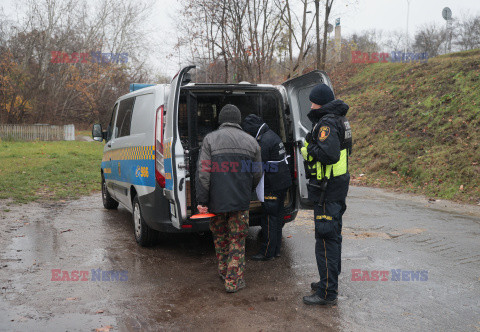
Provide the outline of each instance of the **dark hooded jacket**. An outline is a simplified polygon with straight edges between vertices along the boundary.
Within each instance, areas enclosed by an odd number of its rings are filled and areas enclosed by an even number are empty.
[[[254,114],[250,114],[242,121],[242,128],[248,133],[256,139],[260,146],[263,166],[265,173],[265,177],[264,188],[265,192],[273,192],[285,190],[292,185],[291,174],[287,163],[285,147],[279,136],[269,128],[262,118]]]
[[[313,122],[313,129],[307,152],[313,157],[315,161],[320,162],[325,165],[336,164],[340,159],[340,151],[344,148],[345,128],[343,124],[343,118],[348,112],[349,106],[340,100],[334,100],[318,109],[309,111],[308,118]],[[328,201],[344,201],[347,195],[349,186],[350,176],[347,167],[347,173],[340,176],[329,178],[325,199]],[[320,195],[320,190],[313,186],[308,186],[309,200],[314,202],[318,202]],[[309,182],[319,186],[318,179],[314,179]],[[319,131],[322,127],[322,133]]]

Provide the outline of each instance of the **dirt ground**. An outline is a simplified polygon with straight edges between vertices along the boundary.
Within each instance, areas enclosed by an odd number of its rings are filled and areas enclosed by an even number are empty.
[[[247,288],[235,294],[226,294],[217,273],[212,240],[209,234],[183,234],[166,236],[153,248],[141,248],[135,244],[131,215],[124,209],[109,212],[103,208],[100,193],[76,201],[7,206],[7,201],[0,201],[0,331],[87,331],[95,329],[129,331],[187,330],[250,331],[384,331],[418,330],[439,331],[480,331],[480,209],[441,201],[431,202],[422,197],[396,194],[376,189],[352,187],[347,203],[348,208],[344,217],[342,267],[339,284],[339,303],[333,308],[310,307],[302,304],[302,296],[310,294],[310,283],[319,279],[314,254],[314,225],[311,211],[300,210],[297,220],[285,226],[282,257],[269,262],[247,261],[246,280]],[[73,270],[89,272],[87,281],[51,281],[59,275],[51,270],[67,271],[70,279]],[[251,227],[247,243],[247,258],[254,254],[258,248],[258,227]],[[388,280],[366,280],[365,270],[370,277],[373,271],[388,271]],[[93,277],[107,271],[115,271],[118,275],[107,274],[96,281]],[[415,272],[426,278],[413,279]]]

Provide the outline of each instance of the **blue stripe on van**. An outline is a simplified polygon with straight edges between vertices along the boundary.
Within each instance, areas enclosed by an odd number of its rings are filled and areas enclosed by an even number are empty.
[[[120,181],[136,185],[155,187],[155,161],[148,159],[140,159],[136,160],[115,160],[102,162],[102,167],[105,179]]]
[[[172,170],[172,158],[165,158],[164,161],[165,181],[165,188],[168,190],[173,190],[174,185],[173,181]]]

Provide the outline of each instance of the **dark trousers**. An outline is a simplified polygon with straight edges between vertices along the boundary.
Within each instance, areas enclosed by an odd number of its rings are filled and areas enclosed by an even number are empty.
[[[264,203],[262,203],[263,213],[261,220],[262,234],[262,244],[259,253],[267,257],[272,257],[280,253],[282,237],[282,231],[284,224],[283,216],[285,195],[286,195],[286,190],[283,191],[267,193],[265,195]]]
[[[315,250],[317,265],[320,277],[320,286],[317,292],[318,295],[325,299],[330,300],[336,299],[338,294],[338,278],[341,268],[341,248],[342,238],[341,234],[342,222],[342,216],[346,209],[345,202],[325,202],[324,204],[315,206],[314,210],[315,224],[315,235],[316,243]]]

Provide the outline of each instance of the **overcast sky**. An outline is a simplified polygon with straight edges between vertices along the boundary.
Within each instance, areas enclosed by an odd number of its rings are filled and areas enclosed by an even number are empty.
[[[407,20],[407,0],[358,0],[353,4],[346,6],[346,2],[352,3],[352,0],[335,0],[331,23],[334,23],[336,17],[341,17],[342,34],[347,35],[364,30],[377,29],[385,32],[397,30],[405,31]],[[175,52],[174,47],[176,39],[175,22],[181,16],[178,14],[181,1],[176,0],[154,0],[150,19],[144,23],[146,28],[153,32],[149,37],[149,44],[151,49],[145,50],[145,55],[153,69],[167,76],[173,76],[179,68],[178,52]],[[480,14],[480,0],[410,0],[410,22],[409,27],[410,35],[413,36],[415,30],[424,24],[434,22],[440,25],[445,23],[441,15],[442,9],[447,6],[451,8],[455,19],[465,14]],[[18,0],[0,0],[0,6],[4,8],[5,13],[15,20],[15,8],[14,4]],[[313,0],[310,9],[314,11]]]

